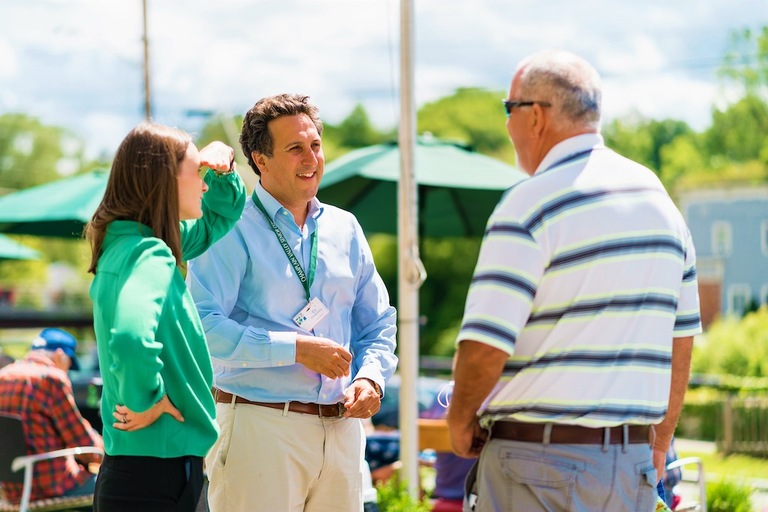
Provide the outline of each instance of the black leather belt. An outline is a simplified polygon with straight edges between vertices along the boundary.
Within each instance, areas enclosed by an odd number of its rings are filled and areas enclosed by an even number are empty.
[[[288,403],[288,411],[306,414],[316,415],[321,418],[342,418],[346,410],[342,401],[334,404],[327,404],[307,403],[292,401]],[[276,409],[285,410],[286,403],[276,403],[252,401],[242,397],[234,395],[234,402],[240,404],[254,405]],[[223,403],[232,403],[233,399],[233,394],[214,388],[213,392],[216,402]]]
[[[650,425],[625,425],[613,427],[593,428],[574,425],[552,424],[548,442],[552,444],[633,444],[650,443]],[[492,425],[490,437],[494,438],[518,441],[522,442],[545,443],[545,424],[541,424],[507,421],[498,421]]]

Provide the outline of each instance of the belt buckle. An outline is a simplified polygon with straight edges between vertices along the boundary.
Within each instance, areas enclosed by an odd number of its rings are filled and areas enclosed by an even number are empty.
[[[318,414],[320,418],[338,418],[343,417],[345,410],[343,402],[338,402],[334,405],[336,406],[336,410],[335,414],[325,415],[323,413],[323,405],[318,405]]]

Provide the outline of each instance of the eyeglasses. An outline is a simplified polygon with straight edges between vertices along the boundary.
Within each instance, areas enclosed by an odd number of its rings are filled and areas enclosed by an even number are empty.
[[[531,106],[537,104],[543,107],[551,107],[551,103],[544,101],[518,101],[502,100],[507,117],[509,117],[513,109],[520,107]]]

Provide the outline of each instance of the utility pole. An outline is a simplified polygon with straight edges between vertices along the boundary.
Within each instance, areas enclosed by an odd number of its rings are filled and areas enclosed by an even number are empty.
[[[151,120],[150,85],[149,60],[149,46],[147,24],[147,0],[142,0],[143,8],[143,38],[144,60],[144,102],[145,118],[147,121]]]

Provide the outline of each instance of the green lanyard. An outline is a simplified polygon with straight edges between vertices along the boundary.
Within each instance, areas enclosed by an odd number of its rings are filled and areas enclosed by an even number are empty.
[[[310,264],[309,271],[309,277],[304,271],[280,229],[266,211],[255,190],[251,196],[254,202],[264,215],[270,225],[302,285],[305,290],[307,303],[311,297],[310,288],[314,278],[317,262],[317,227],[311,236]]]

